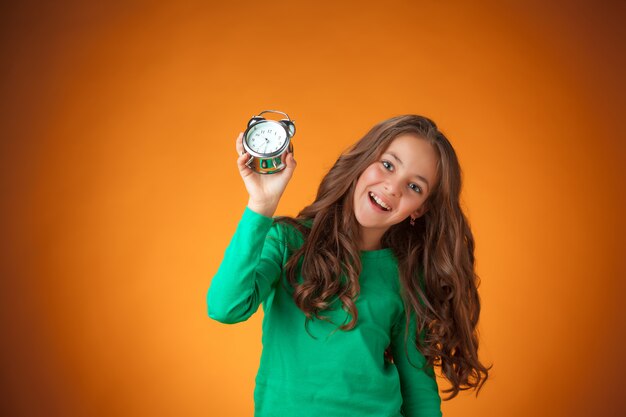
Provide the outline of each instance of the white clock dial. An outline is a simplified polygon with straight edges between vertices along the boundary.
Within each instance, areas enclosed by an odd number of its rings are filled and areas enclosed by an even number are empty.
[[[276,123],[262,122],[249,129],[247,136],[247,143],[251,150],[260,154],[271,154],[276,152],[283,147],[287,138],[286,131],[281,126]]]

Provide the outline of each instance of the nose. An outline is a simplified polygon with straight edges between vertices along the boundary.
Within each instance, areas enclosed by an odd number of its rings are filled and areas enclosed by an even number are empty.
[[[385,183],[384,187],[386,192],[391,196],[395,196],[394,197],[398,195],[400,190],[399,184],[395,181],[391,179],[388,179]]]

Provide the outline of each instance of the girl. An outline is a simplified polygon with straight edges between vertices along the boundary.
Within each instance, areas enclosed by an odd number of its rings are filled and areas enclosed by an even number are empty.
[[[474,263],[474,241],[468,222],[460,207],[461,170],[453,147],[431,119],[409,114],[380,122],[339,158],[321,182],[315,201],[295,217],[272,217],[297,164],[292,154],[283,156],[287,167],[276,175],[259,175],[244,165],[249,157],[243,150],[241,133],[236,140],[239,170],[250,198],[219,268],[212,281],[207,296],[209,317],[226,324],[247,320],[263,302],[263,349],[255,386],[255,416],[347,416],[360,417],[441,416],[441,401],[434,372],[435,364],[452,385],[450,399],[469,387],[480,391],[490,369],[479,363],[477,329],[480,307]]]

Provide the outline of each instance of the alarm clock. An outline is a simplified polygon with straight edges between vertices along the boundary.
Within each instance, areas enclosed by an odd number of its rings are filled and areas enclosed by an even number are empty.
[[[264,110],[250,119],[243,136],[243,146],[246,152],[250,155],[250,159],[245,163],[248,167],[261,174],[272,174],[283,170],[286,166],[281,157],[286,151],[293,152],[293,147],[291,140],[295,133],[295,124],[286,113],[273,110]],[[279,120],[271,120],[261,116],[265,113],[275,113],[284,115],[286,118]]]

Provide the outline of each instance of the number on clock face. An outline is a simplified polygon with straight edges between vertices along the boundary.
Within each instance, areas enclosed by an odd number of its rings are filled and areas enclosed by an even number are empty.
[[[260,123],[260,124],[252,127],[247,135],[247,142],[249,147],[255,152],[263,154],[270,154],[276,152],[284,145],[286,138],[286,131],[272,123]]]

